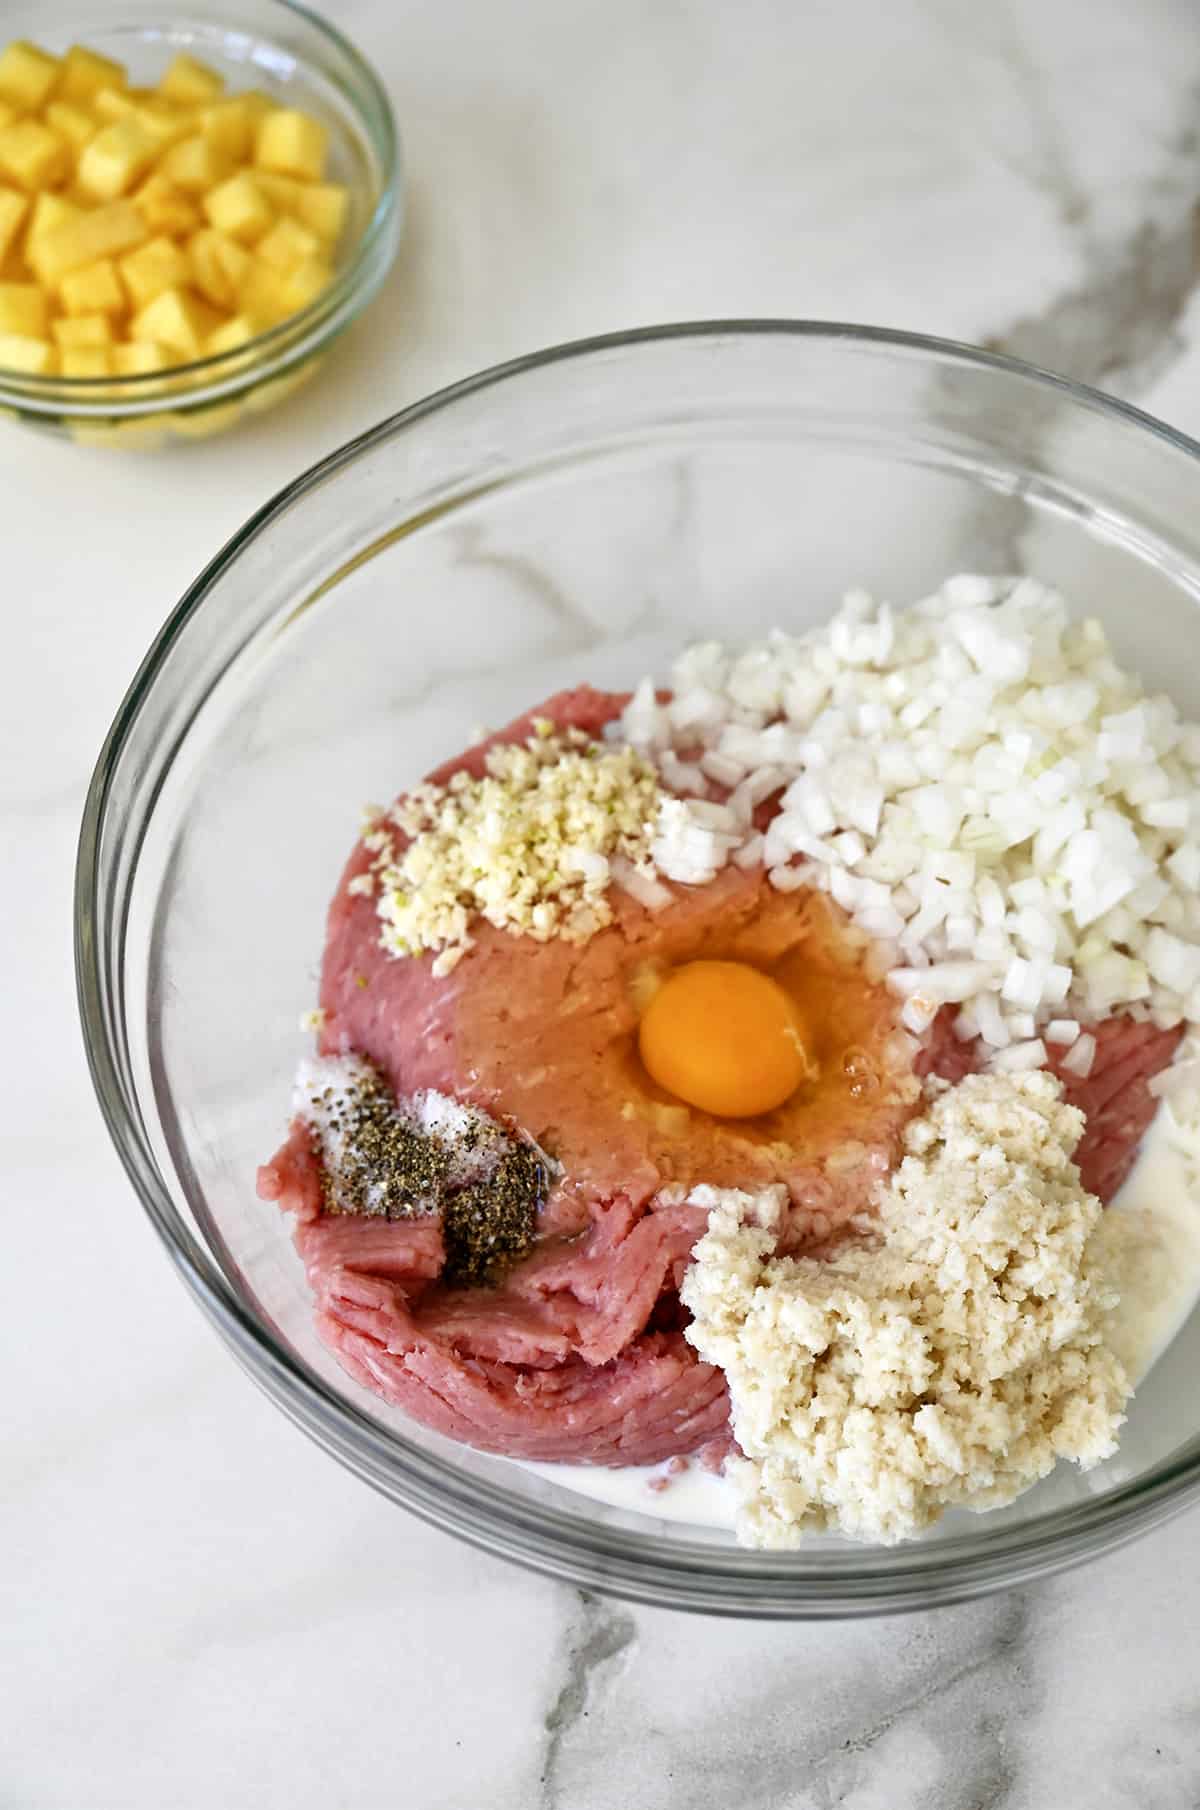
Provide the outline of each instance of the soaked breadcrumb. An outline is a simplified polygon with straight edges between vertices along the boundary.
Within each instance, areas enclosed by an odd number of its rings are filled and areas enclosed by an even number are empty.
[[[1106,1341],[1105,1323],[1115,1301],[1091,1241],[1103,1209],[1082,1187],[1072,1156],[1083,1127],[1083,1114],[1063,1102],[1058,1080],[1040,1071],[973,1076],[934,1097],[929,1113],[907,1129],[907,1155],[880,1192],[878,1239],[845,1247],[828,1260],[774,1255],[782,1191],[753,1196],[702,1188],[691,1197],[712,1212],[681,1293],[695,1319],[686,1336],[729,1379],[735,1435],[745,1456],[727,1467],[739,1494],[739,1535],[748,1544],[784,1549],[819,1530],[886,1544],[912,1537],[954,1505],[980,1510],[1006,1504],[1067,1457],[1087,1468],[1112,1454],[1131,1385]]]

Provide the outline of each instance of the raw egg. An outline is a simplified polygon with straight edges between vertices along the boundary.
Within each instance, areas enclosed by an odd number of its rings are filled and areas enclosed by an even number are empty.
[[[750,965],[736,961],[704,959],[681,965],[664,980],[641,1016],[638,1047],[645,1068],[658,1085],[690,1105],[720,1117],[741,1118],[764,1114],[783,1104],[812,1072],[806,1051],[804,1025],[793,999],[776,981]]]

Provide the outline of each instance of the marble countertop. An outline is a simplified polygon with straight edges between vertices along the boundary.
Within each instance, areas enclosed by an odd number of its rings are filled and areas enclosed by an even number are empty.
[[[440,6],[327,0],[389,83],[408,144],[411,224],[394,276],[320,382],[273,418],[157,462],[77,449],[3,427],[0,454],[7,657],[0,664],[7,756],[0,774],[0,834],[10,854],[3,900],[3,1106],[8,1238],[0,1331],[8,1361],[0,1541],[5,1577],[0,1666],[0,1803],[28,1810],[644,1810],[1186,1810],[1200,1801],[1200,1517],[1194,1512],[1085,1571],[972,1606],[896,1621],[794,1628],[699,1621],[593,1599],[470,1552],[376,1498],[299,1436],[241,1377],[168,1271],[104,1135],[81,1057],[70,968],[71,867],[83,790],[110,716],[162,617],[211,553],[280,483],[361,428],[451,378],[546,343],[620,326],[719,315],[825,316],[926,330],[1004,347],[1111,387],[1200,433],[1200,304],[1194,236],[1200,184],[1200,29],[1191,0],[804,0],[444,0]]]

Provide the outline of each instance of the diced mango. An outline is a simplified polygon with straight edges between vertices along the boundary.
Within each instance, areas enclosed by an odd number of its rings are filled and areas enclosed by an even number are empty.
[[[52,375],[56,367],[57,357],[55,349],[48,341],[17,335],[0,336],[0,367],[21,372],[27,375]]]
[[[119,86],[106,86],[96,90],[91,100],[92,109],[99,118],[109,123],[135,114],[139,103],[121,84]]]
[[[63,348],[59,355],[61,375],[65,377],[94,379],[110,375],[112,371],[110,350],[103,346],[75,346]]]
[[[21,111],[35,112],[45,104],[58,78],[60,67],[59,60],[31,43],[17,40],[10,43],[0,56],[0,97]]]
[[[60,349],[111,345],[114,338],[112,324],[107,315],[96,314],[55,320],[51,326],[52,337]]]
[[[203,208],[212,226],[242,243],[253,244],[269,230],[275,218],[274,211],[252,174],[247,171],[241,171],[210,191],[203,199]]]
[[[44,110],[45,123],[78,153],[98,131],[98,123],[95,117],[84,108],[70,102],[60,100],[51,102]]]
[[[111,355],[114,372],[119,375],[143,375],[165,370],[174,362],[169,351],[163,346],[151,340],[137,340],[127,343],[119,343],[112,348]]]
[[[160,235],[119,260],[120,274],[133,306],[138,309],[146,306],[167,289],[185,286],[191,278],[191,265],[188,255],[172,239]]]
[[[254,179],[263,192],[278,211],[296,213],[296,199],[302,191],[313,186],[299,179],[256,168],[254,172]]]
[[[154,140],[161,152],[194,133],[196,116],[190,111],[183,112],[156,101],[140,104],[130,117],[136,119],[148,136]]]
[[[213,331],[205,342],[204,351],[209,356],[222,355],[238,350],[255,338],[259,330],[250,319],[242,315],[235,315]]]
[[[200,117],[200,125],[203,135],[225,161],[227,168],[246,161],[250,154],[258,119],[244,96],[236,96],[204,109]]]
[[[77,173],[79,183],[100,201],[111,201],[126,193],[154,163],[161,147],[139,119],[130,115],[102,128],[84,149],[79,159]]]
[[[244,91],[237,96],[238,100],[249,109],[255,128],[265,115],[278,110],[279,104],[275,99],[262,91],[253,89]]]
[[[166,178],[183,191],[202,195],[224,181],[230,171],[230,163],[216,145],[202,135],[198,134],[183,139],[168,150],[161,160],[160,169]]]
[[[130,326],[130,338],[157,341],[189,360],[200,356],[205,341],[221,322],[216,311],[186,290],[178,288],[166,291],[135,316]]]
[[[184,51],[174,58],[156,87],[130,86],[122,65],[81,45],[72,46],[61,59],[22,41],[0,52],[0,364],[27,374],[93,379],[165,373],[205,355],[236,361],[263,330],[308,307],[333,279],[329,252],[344,230],[350,199],[343,185],[322,180],[329,135],[321,121],[258,90],[227,95],[221,73]]]
[[[345,186],[339,183],[315,183],[301,186],[291,211],[329,246],[336,244],[344,229],[348,210],[349,195]]]
[[[0,169],[9,179],[28,191],[35,192],[65,180],[71,169],[71,155],[69,146],[39,120],[22,120],[0,130]]]
[[[45,293],[37,283],[2,283],[0,287],[0,334],[15,334],[33,338],[45,338],[47,327],[47,303]]]
[[[186,236],[200,226],[202,217],[194,204],[159,171],[154,171],[133,196],[151,231],[181,237]]]
[[[175,57],[158,84],[159,92],[171,101],[187,105],[204,105],[217,99],[224,91],[224,79],[217,71],[185,52],[181,52]]]
[[[239,310],[263,329],[278,324],[292,311],[285,288],[284,275],[254,257],[240,291]]]
[[[63,277],[60,288],[63,305],[68,315],[109,314],[125,313],[127,303],[113,259],[105,258],[68,273]]]
[[[191,267],[191,281],[206,299],[221,308],[233,308],[250,269],[253,255],[236,241],[213,228],[203,228],[188,240],[188,251]]]
[[[283,280],[288,314],[293,313],[309,306],[328,287],[333,277],[332,267],[323,260],[314,258],[287,273]]]
[[[11,188],[0,186],[0,259],[7,258],[29,206],[28,197]]]
[[[323,175],[328,139],[326,128],[312,116],[296,109],[278,108],[260,121],[255,147],[255,163],[263,170],[315,180]]]
[[[256,254],[263,262],[285,274],[320,255],[321,242],[317,235],[293,219],[283,218],[278,221],[258,243]]]
[[[311,259],[286,273],[270,267],[256,255],[241,291],[239,311],[265,326],[277,324],[313,302],[328,285],[333,275],[331,267],[320,259]]]
[[[106,257],[114,257],[141,244],[150,236],[143,215],[130,200],[120,200],[80,215],[38,237],[29,247],[29,259],[39,280],[48,287],[56,287],[67,273]]]
[[[126,84],[126,72],[122,66],[94,51],[78,45],[72,45],[63,58],[58,92],[65,101],[88,103],[102,89],[121,90]]]
[[[29,247],[48,232],[80,216],[81,208],[61,195],[50,192],[41,192],[33,204],[26,235],[26,242]]]

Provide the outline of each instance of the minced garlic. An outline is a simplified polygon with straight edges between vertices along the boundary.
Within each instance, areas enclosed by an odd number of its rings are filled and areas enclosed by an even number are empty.
[[[613,918],[608,897],[615,858],[649,874],[648,843],[661,796],[654,768],[630,747],[605,747],[573,729],[557,736],[543,719],[525,745],[499,745],[488,753],[482,779],[459,771],[446,786],[421,785],[369,827],[363,841],[376,857],[372,870],[350,882],[355,891],[375,893],[383,946],[396,957],[436,949],[435,975],[448,973],[471,945],[470,922],[476,914],[498,928],[545,942],[554,936],[581,943]],[[411,839],[397,853],[389,823]]]
[[[1083,1126],[1083,1114],[1063,1103],[1058,1081],[1041,1071],[973,1076],[939,1095],[906,1134],[907,1155],[880,1193],[878,1242],[844,1247],[827,1260],[773,1255],[783,1190],[751,1196],[701,1188],[691,1199],[713,1210],[681,1293],[694,1318],[686,1337],[729,1378],[734,1430],[744,1456],[727,1467],[740,1496],[739,1535],[747,1544],[784,1549],[815,1530],[886,1543],[913,1536],[953,1505],[979,1510],[1005,1504],[1067,1457],[1087,1468],[1113,1453],[1130,1382],[1107,1341],[1105,1322],[1116,1298],[1100,1271],[1099,1246],[1089,1242],[1103,1209],[1082,1187],[1072,1156]]]

